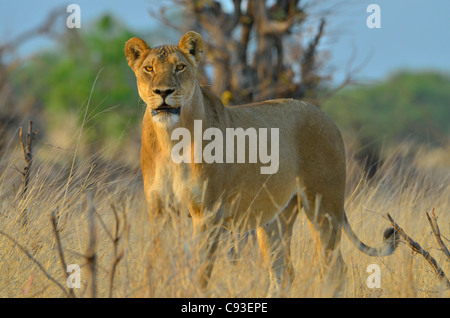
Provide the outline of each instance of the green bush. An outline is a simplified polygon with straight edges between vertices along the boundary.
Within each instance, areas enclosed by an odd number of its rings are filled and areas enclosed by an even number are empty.
[[[450,77],[436,72],[419,72],[415,73],[406,71],[394,74],[384,81],[374,85],[351,87],[343,91],[324,103],[323,108],[331,117],[335,119],[340,127],[363,138],[378,142],[387,141],[391,143],[402,141],[406,139],[437,145],[445,145],[448,141],[450,130]]]
[[[127,65],[123,49],[126,41],[135,35],[113,17],[105,14],[90,26],[80,29],[69,29],[55,47],[39,54],[22,65],[19,70],[15,72],[14,81],[18,91],[26,92],[27,96],[32,96],[42,108],[51,130],[53,115],[78,112],[78,122],[82,123],[87,106],[87,123],[85,129],[90,141],[111,137],[116,138],[121,135],[128,124],[137,122],[142,110],[138,107],[139,99],[135,85],[134,75]],[[93,89],[89,106],[88,101]]]

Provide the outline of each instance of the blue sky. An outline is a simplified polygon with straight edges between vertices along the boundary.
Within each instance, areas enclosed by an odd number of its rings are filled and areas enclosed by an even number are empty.
[[[343,78],[349,61],[352,68],[363,66],[356,75],[356,79],[363,81],[377,81],[400,69],[424,70],[429,69],[450,73],[450,0],[345,0],[317,1],[315,9],[319,16],[322,9],[337,3],[341,3],[328,18],[327,35],[321,45],[330,52],[331,59],[328,65],[334,70],[334,76],[337,81]],[[74,1],[46,0],[18,0],[12,1],[0,0],[0,43],[42,23],[47,15],[53,8],[75,3],[81,7],[82,26],[105,11],[112,12],[131,28],[142,33],[147,33],[155,26],[156,20],[147,12],[165,0],[131,0],[127,1],[111,0],[80,0]],[[371,3],[378,4],[381,10],[381,29],[369,29],[366,24],[366,20],[370,13],[365,12],[367,7]],[[48,42],[38,39],[21,48],[20,52],[28,52],[47,46]]]

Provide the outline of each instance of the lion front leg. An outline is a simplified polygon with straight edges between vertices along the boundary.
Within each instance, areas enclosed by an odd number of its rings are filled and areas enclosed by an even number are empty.
[[[156,219],[162,214],[164,205],[162,200],[157,191],[146,191],[146,201],[147,211],[149,218],[150,222],[152,222]]]
[[[219,240],[220,229],[221,211],[220,209],[213,212],[209,211],[205,212],[200,209],[190,206],[189,209],[190,214],[193,220],[193,236],[195,244],[197,245],[200,252],[201,262],[202,262],[197,275],[197,280],[202,288],[206,288],[210,279],[214,264]]]

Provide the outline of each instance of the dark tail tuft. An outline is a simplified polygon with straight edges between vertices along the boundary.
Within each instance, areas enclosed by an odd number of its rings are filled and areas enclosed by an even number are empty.
[[[383,240],[385,244],[386,245],[387,245],[391,248],[392,252],[396,249],[400,241],[400,236],[398,232],[392,227],[386,229],[383,234]]]

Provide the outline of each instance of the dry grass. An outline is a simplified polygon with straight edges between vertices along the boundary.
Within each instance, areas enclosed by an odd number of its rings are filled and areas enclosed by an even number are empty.
[[[37,145],[27,194],[22,198],[18,195],[21,176],[13,166],[21,167],[24,163],[19,147],[2,157],[0,163],[0,287],[0,297],[70,297],[66,282],[67,275],[61,263],[81,265],[81,289],[73,289],[76,297],[100,296],[104,297],[267,297],[269,283],[267,272],[254,235],[244,239],[228,234],[223,235],[209,286],[204,291],[194,282],[201,262],[192,238],[192,227],[189,217],[168,213],[155,223],[149,224],[145,207],[139,171],[126,169],[110,160],[91,158],[82,160],[79,149],[66,150]],[[449,262],[439,250],[425,215],[435,207],[442,235],[450,238],[450,175],[449,166],[433,164],[443,161],[422,150],[408,157],[402,154],[412,148],[403,145],[389,155],[376,179],[369,182],[363,179],[359,165],[352,159],[348,160],[348,179],[346,208],[350,223],[360,238],[371,245],[381,245],[381,233],[390,224],[381,216],[389,212],[405,231],[433,255],[446,273],[450,273]],[[401,244],[394,256],[382,258],[368,257],[358,251],[347,238],[343,237],[341,245],[343,256],[348,266],[347,280],[339,292],[328,280],[321,278],[312,238],[305,216],[301,215],[296,222],[292,250],[295,266],[296,278],[290,289],[280,291],[278,297],[448,297],[449,293],[423,258],[412,254],[408,246]],[[367,268],[372,263],[381,267],[381,288],[368,288],[366,281],[369,275]],[[231,262],[227,253],[233,245],[237,250],[237,260]],[[28,225],[22,226],[20,212],[25,210],[28,216]],[[448,149],[435,155],[448,157],[450,153]],[[95,288],[90,283],[89,276],[95,278]],[[51,221],[55,215],[56,233]]]

